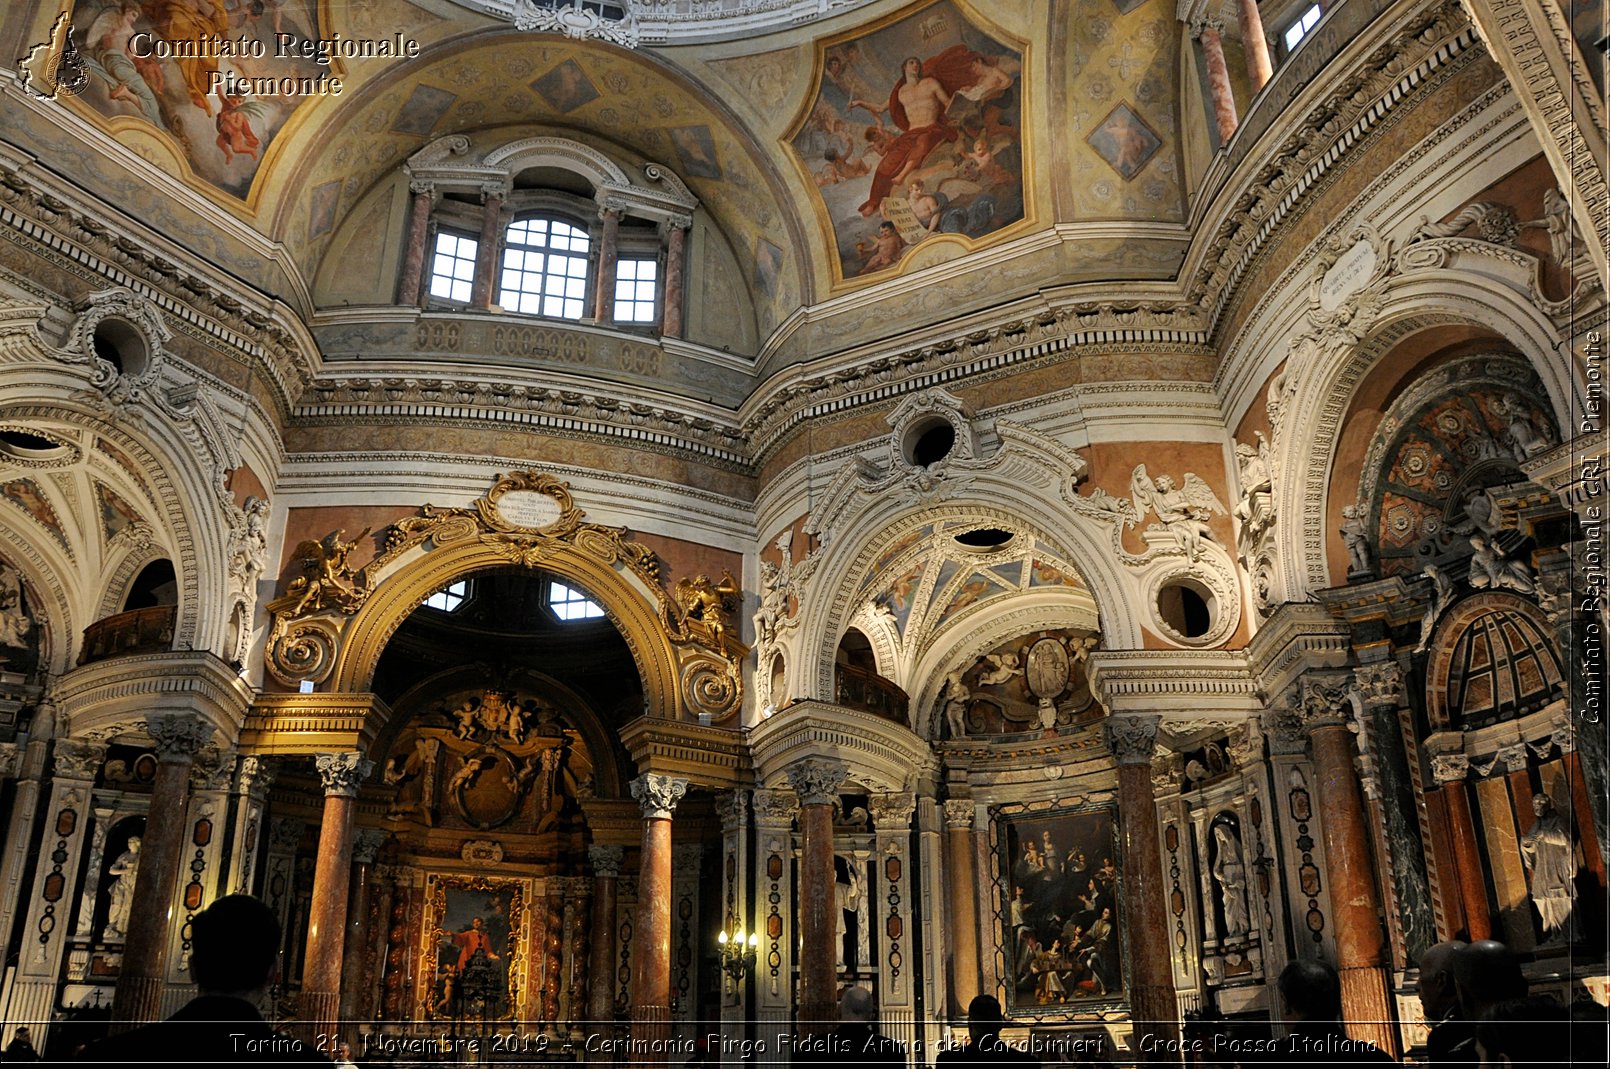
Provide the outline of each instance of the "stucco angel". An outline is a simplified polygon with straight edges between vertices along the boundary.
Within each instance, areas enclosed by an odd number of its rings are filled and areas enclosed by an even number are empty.
[[[1185,473],[1183,487],[1177,487],[1170,475],[1159,475],[1154,483],[1143,463],[1134,469],[1131,484],[1131,495],[1134,500],[1136,515],[1143,517],[1148,510],[1155,512],[1160,522],[1176,539],[1190,560],[1195,561],[1200,557],[1202,539],[1212,539],[1208,518],[1213,515],[1227,515],[1227,509],[1206,482],[1194,473]]]

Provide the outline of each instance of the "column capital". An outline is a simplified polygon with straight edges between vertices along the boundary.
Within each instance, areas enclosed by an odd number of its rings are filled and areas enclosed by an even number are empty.
[[[591,844],[588,849],[588,857],[596,878],[615,878],[619,876],[624,854],[622,846],[603,844]]]
[[[326,796],[356,797],[362,783],[373,770],[373,762],[366,759],[357,750],[338,753],[324,753],[315,755],[316,768],[319,773]]]
[[[692,219],[691,215],[670,214],[666,216],[665,220],[668,230],[677,230],[685,232],[691,228],[692,223]]]
[[[724,831],[732,831],[742,826],[748,810],[748,804],[745,792],[741,791],[723,792],[715,796],[714,805]]]
[[[798,798],[790,791],[758,789],[753,792],[752,803],[756,824],[775,827],[786,826],[792,822],[798,811]]]
[[[869,799],[869,806],[875,829],[879,833],[900,833],[909,829],[912,816],[916,808],[916,795],[910,792],[888,792],[873,794]]]
[[[209,745],[204,747],[195,755],[190,774],[191,791],[228,791],[234,779],[234,756]]]
[[[208,742],[213,734],[213,727],[195,713],[186,712],[154,715],[145,720],[146,731],[152,739],[160,761],[188,761],[193,759],[202,746]]]
[[[479,190],[483,204],[491,204],[496,201],[500,206],[509,194],[509,186],[507,182],[495,181],[482,182]]]
[[[101,768],[107,749],[106,744],[72,739],[57,739],[54,746],[52,769],[55,779],[65,779],[93,781]]]
[[[239,759],[236,777],[236,789],[239,794],[259,794],[267,790],[272,784],[277,776],[278,766],[266,757],[258,755],[246,755]]]
[[[946,800],[943,804],[944,819],[947,829],[970,830],[973,826],[976,813],[976,803],[970,798]]]
[[[1524,772],[1528,766],[1527,747],[1524,742],[1518,742],[1498,748],[1496,754],[1497,761],[1508,773]]]
[[[373,864],[390,833],[384,829],[372,828],[359,828],[354,830],[352,853],[353,862],[359,864]]]
[[[600,220],[606,222],[612,219],[617,222],[624,216],[623,206],[612,199],[599,201],[597,216]]]
[[[1150,766],[1160,719],[1157,715],[1119,715],[1108,717],[1104,730],[1106,744],[1119,766],[1134,765]]]
[[[1310,678],[1302,680],[1300,702],[1297,711],[1305,728],[1310,732],[1321,728],[1343,726],[1349,721],[1351,710],[1345,679],[1321,678]]]
[[[1354,670],[1354,687],[1364,705],[1369,707],[1386,706],[1394,709],[1400,706],[1403,695],[1403,678],[1400,666],[1394,660],[1361,666]]]
[[[837,798],[839,789],[848,777],[849,769],[847,764],[839,759],[822,757],[812,757],[799,760],[788,766],[785,771],[790,786],[799,797],[801,805],[831,805]]]
[[[269,831],[270,837],[270,847],[279,851],[294,850],[299,845],[304,832],[304,824],[300,820],[292,818],[281,818],[271,822]]]
[[[433,180],[425,178],[411,177],[409,181],[409,189],[412,194],[418,195],[422,194],[434,198],[435,190],[435,184]]]
[[[673,811],[688,789],[689,780],[656,774],[645,774],[629,782],[632,797],[638,801],[645,819],[670,819]]]
[[[1222,36],[1224,25],[1222,20],[1216,17],[1203,16],[1192,20],[1189,24],[1190,35],[1194,39],[1200,39],[1206,34],[1210,33],[1216,36]]]
[[[1439,754],[1431,756],[1430,765],[1433,777],[1439,786],[1445,786],[1463,781],[1467,778],[1470,766],[1468,758],[1461,752],[1451,754]]]

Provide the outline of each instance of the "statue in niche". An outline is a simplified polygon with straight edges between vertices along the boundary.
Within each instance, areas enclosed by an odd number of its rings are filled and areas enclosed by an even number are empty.
[[[1481,534],[1474,534],[1468,539],[1473,550],[1467,582],[1476,589],[1508,589],[1524,594],[1535,593],[1536,584],[1529,567],[1522,561],[1505,557]]]
[[[33,621],[23,608],[21,576],[17,569],[0,560],[0,647],[22,648],[27,646],[28,636],[33,628]],[[5,658],[0,657],[0,663],[8,663]]]
[[[869,936],[866,898],[857,860],[853,855],[841,855],[846,863],[847,881],[837,881],[834,886],[837,922],[836,927],[836,967],[842,971],[847,967],[862,968],[870,966]],[[847,961],[845,953],[846,938],[852,918],[855,924],[855,962]]]
[[[110,888],[108,917],[102,936],[108,940],[120,940],[125,938],[131,912],[132,898],[139,865],[141,841],[139,837],[131,837],[127,842],[125,849],[106,871],[114,879]]]
[[[1160,523],[1175,539],[1190,561],[1196,561],[1201,556],[1203,540],[1213,540],[1208,520],[1213,515],[1227,515],[1227,510],[1208,484],[1195,473],[1185,473],[1183,487],[1177,487],[1171,475],[1159,475],[1154,482],[1143,464],[1137,466],[1132,473],[1131,492],[1136,517],[1143,517],[1149,510],[1155,512]]]
[[[1240,845],[1228,824],[1221,823],[1214,826],[1215,857],[1212,872],[1220,890],[1225,929],[1222,934],[1225,939],[1234,939],[1245,936],[1249,929],[1249,910],[1246,892],[1246,872]]]
[[[967,667],[963,666],[952,670],[946,677],[942,693],[945,717],[951,739],[961,739],[968,735],[966,720],[967,707],[971,699],[971,693],[963,679]]]
[[[1430,603],[1421,621],[1419,641],[1413,652],[1422,652],[1428,648],[1436,622],[1454,598],[1455,590],[1453,580],[1444,572],[1434,564],[1428,564],[1421,573],[1431,579],[1433,584],[1433,590]]]
[[[1539,792],[1532,800],[1536,820],[1531,830],[1522,837],[1520,847],[1529,875],[1530,896],[1539,914],[1546,940],[1550,942],[1574,942],[1578,934],[1574,918],[1575,882],[1577,861],[1569,827],[1555,808],[1551,796]]]
[[[1367,530],[1358,505],[1348,504],[1341,509],[1343,521],[1339,530],[1349,557],[1348,578],[1366,578],[1374,575]]]
[[[1493,403],[1494,412],[1507,421],[1506,440],[1517,462],[1531,458],[1548,449],[1554,444],[1546,429],[1540,429],[1533,421],[1526,404],[1514,393],[1508,393]]]

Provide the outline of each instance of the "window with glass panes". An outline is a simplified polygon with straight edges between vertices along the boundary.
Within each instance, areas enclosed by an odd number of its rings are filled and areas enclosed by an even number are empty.
[[[540,218],[520,219],[510,226],[505,235],[499,304],[510,311],[569,319],[582,319],[586,313],[587,272],[590,241],[588,233],[558,219]]]
[[[471,297],[478,245],[476,240],[446,230],[438,232],[431,267],[429,290],[431,296],[453,301],[468,303]]]
[[[1284,35],[1285,50],[1290,53],[1317,23],[1322,15],[1321,5],[1316,3],[1312,5],[1288,25]]]
[[[657,284],[657,261],[653,259],[633,259],[623,258],[618,261],[614,299],[614,318],[620,322],[651,323],[656,320]]]

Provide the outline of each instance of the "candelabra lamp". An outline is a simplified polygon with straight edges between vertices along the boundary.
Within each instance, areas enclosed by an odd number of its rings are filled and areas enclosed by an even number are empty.
[[[722,969],[735,981],[740,981],[754,962],[758,948],[758,933],[752,932],[746,934],[741,927],[736,927],[729,931],[724,929],[718,933],[718,951]]]

